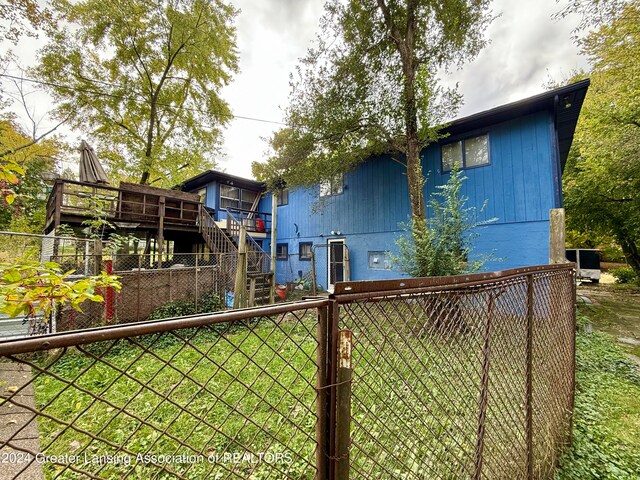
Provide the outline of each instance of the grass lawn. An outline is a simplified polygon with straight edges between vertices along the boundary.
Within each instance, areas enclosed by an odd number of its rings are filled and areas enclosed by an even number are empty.
[[[577,340],[577,388],[573,432],[573,445],[561,462],[561,467],[555,476],[556,480],[640,479],[640,367],[628,356],[626,345],[616,343],[616,336],[610,335],[622,327],[625,331],[634,326],[629,323],[629,313],[635,303],[635,315],[640,314],[640,304],[620,291],[603,303],[581,306],[579,310],[579,326]],[[611,315],[618,311],[625,323],[616,324],[617,315]],[[613,304],[612,298],[618,298],[621,308]],[[600,332],[598,328],[607,329],[610,333]],[[635,329],[640,328],[640,322],[636,322]],[[592,332],[588,325],[597,327]]]
[[[188,343],[170,334],[98,344],[66,353],[47,370],[50,374],[38,376],[35,382],[36,405],[46,414],[66,422],[73,422],[81,431],[65,430],[62,422],[40,417],[39,424],[41,443],[46,455],[80,455],[79,468],[105,478],[121,478],[135,463],[135,470],[130,475],[136,478],[169,478],[169,474],[148,463],[146,459],[136,462],[135,454],[168,455],[203,455],[181,463],[164,464],[167,469],[193,479],[208,478],[313,478],[315,459],[315,316],[308,316],[301,322],[281,319],[277,322],[265,321],[252,328],[240,327],[221,335],[213,329],[176,332],[181,336],[192,339]],[[59,465],[47,462],[44,473],[50,478],[64,470],[62,478],[77,478],[77,474]],[[253,461],[225,458],[224,454],[242,453],[254,452]],[[114,464],[113,459],[101,466],[100,457],[108,454],[132,465]],[[65,388],[70,379],[75,379],[73,387]],[[84,431],[95,435],[99,440],[93,439]],[[277,460],[276,454],[288,455]],[[152,347],[146,353],[142,346]]]

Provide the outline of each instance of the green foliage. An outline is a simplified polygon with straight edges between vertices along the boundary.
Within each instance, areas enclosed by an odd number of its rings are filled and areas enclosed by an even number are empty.
[[[555,480],[585,480],[608,479],[612,480],[635,479],[640,471],[640,453],[637,448],[640,437],[632,422],[640,420],[640,376],[638,366],[631,362],[609,336],[603,333],[596,332],[589,334],[578,331],[577,338],[576,378],[577,388],[573,421],[573,442],[571,448],[561,459],[560,468],[555,476]]]
[[[70,117],[72,126],[88,132],[100,142],[100,157],[106,159],[111,171],[129,179],[139,177],[141,183],[151,183],[158,177],[164,187],[179,181],[185,176],[213,165],[211,160],[218,152],[221,128],[231,117],[230,109],[219,95],[221,88],[229,83],[238,66],[234,21],[237,11],[223,0],[115,0],[107,2],[100,0],[56,0],[53,7],[59,18],[58,26],[50,32],[51,41],[41,52],[35,75],[46,83],[57,102],[57,114],[63,118]]]
[[[178,300],[166,303],[154,310],[148,318],[150,320],[170,318],[218,311],[224,308],[223,303],[217,295],[210,293],[204,293],[199,299],[197,308],[194,300]]]
[[[610,272],[616,279],[618,283],[626,284],[631,283],[638,283],[639,281],[638,277],[635,271],[631,268],[627,266],[628,267],[622,267],[616,268],[610,271]]]
[[[42,314],[44,318],[48,318],[54,306],[62,307],[68,304],[73,308],[80,311],[80,304],[87,300],[95,302],[103,302],[103,298],[98,292],[99,288],[111,287],[119,291],[121,286],[116,277],[102,272],[99,276],[87,277],[75,281],[69,277],[75,272],[71,271],[63,272],[59,264],[55,262],[40,262],[33,252],[24,257],[15,259],[10,263],[0,263],[0,311],[13,317],[21,315],[32,316]]]
[[[266,164],[253,163],[253,174],[259,179],[273,183],[282,177],[289,186],[303,185],[310,186],[350,170],[372,156],[390,152],[397,161],[406,166],[412,216],[424,219],[423,179],[419,153],[422,148],[440,137],[439,131],[442,123],[453,116],[461,100],[457,91],[439,86],[438,71],[474,58],[485,44],[484,31],[492,18],[487,12],[489,2],[484,0],[470,1],[449,0],[441,1],[330,0],[326,4],[317,46],[309,51],[298,70],[299,79],[292,82],[292,92],[286,114],[287,128],[275,134],[271,140],[272,154]]]
[[[564,177],[565,202],[569,227],[578,231],[613,237],[623,250],[627,263],[640,275],[640,170],[637,163],[640,153],[640,84],[637,80],[640,76],[640,31],[637,27],[640,16],[640,2],[635,0],[628,3],[612,21],[586,37],[581,43],[583,50],[589,57],[592,65],[591,84],[579,121]]]
[[[467,197],[460,194],[463,183],[467,177],[463,177],[456,163],[446,184],[438,187],[429,202],[430,212],[428,221],[414,219],[409,224],[402,224],[406,234],[397,240],[399,251],[398,256],[392,255],[392,260],[402,271],[414,277],[453,275],[479,271],[487,261],[491,259],[491,255],[484,255],[471,262],[469,261],[473,239],[480,235],[474,229],[497,220],[476,221],[476,207],[466,207]]]
[[[566,229],[566,244],[567,248],[599,249],[602,255],[602,261],[611,262],[625,262],[624,254],[619,246],[611,235],[599,234],[589,231],[580,231],[573,229]]]
[[[44,225],[46,211],[46,193],[47,185],[43,178],[43,174],[53,172],[56,166],[56,159],[62,148],[59,142],[54,139],[41,140],[37,142],[27,136],[11,118],[0,119],[0,229],[10,229],[14,231],[29,232],[41,232]]]

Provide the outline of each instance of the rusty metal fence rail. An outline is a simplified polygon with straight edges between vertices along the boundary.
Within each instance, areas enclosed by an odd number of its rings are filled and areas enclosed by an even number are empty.
[[[0,409],[0,455],[13,455],[4,472],[8,479],[28,473],[53,478],[114,478],[407,479],[551,478],[560,454],[570,438],[570,422],[573,405],[575,344],[574,271],[570,264],[455,277],[339,283],[332,297],[214,314],[101,328],[0,343],[0,372],[3,382]]]

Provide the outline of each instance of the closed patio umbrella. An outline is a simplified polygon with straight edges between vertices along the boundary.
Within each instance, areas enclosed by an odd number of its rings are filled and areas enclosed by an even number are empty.
[[[101,183],[108,184],[109,182],[104,170],[97,157],[93,149],[86,141],[82,140],[80,148],[81,155],[80,158],[80,163],[79,178],[81,182],[92,183]]]

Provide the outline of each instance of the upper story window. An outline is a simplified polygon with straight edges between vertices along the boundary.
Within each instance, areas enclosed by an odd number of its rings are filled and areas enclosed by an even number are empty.
[[[277,206],[286,205],[288,204],[289,190],[288,188],[284,188],[278,192],[277,197]]]
[[[488,134],[484,134],[477,136],[468,138],[454,142],[442,145],[441,149],[442,159],[442,173],[451,171],[456,162],[460,168],[470,168],[489,164],[489,149]]]
[[[220,185],[220,209],[233,208],[238,208],[246,210],[251,210],[258,195],[258,192],[239,188],[229,185]]]
[[[343,193],[344,187],[344,174],[338,174],[330,180],[324,181],[320,183],[320,197],[327,196],[337,195]]]

